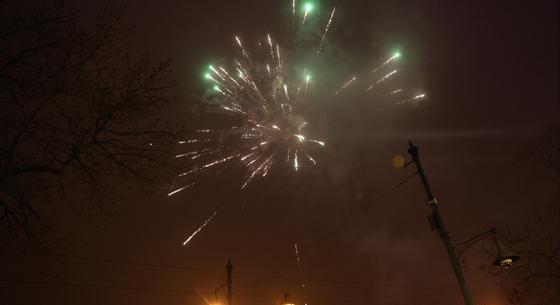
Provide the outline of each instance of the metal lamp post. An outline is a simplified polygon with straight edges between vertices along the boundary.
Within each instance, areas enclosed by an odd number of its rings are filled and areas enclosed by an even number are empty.
[[[427,217],[434,230],[436,230],[443,242],[449,258],[453,270],[458,282],[466,305],[475,305],[469,288],[464,277],[464,275],[453,245],[450,238],[450,235],[445,227],[438,207],[438,203],[433,194],[420,160],[418,151],[419,151],[418,147],[409,142],[409,147],[408,152],[411,156],[421,180],[426,193],[429,205],[433,213]]]
[[[419,148],[409,141],[409,147],[408,152],[413,159],[406,163],[403,157],[397,156],[393,161],[395,167],[406,167],[411,164],[414,163],[423,185],[432,213],[428,216],[428,220],[433,230],[437,231],[444,245],[450,261],[453,270],[459,285],[466,305],[474,305],[474,303],[470,290],[464,277],[459,258],[467,249],[475,243],[492,234],[497,248],[497,258],[492,264],[508,268],[511,267],[512,263],[520,258],[511,254],[506,251],[501,243],[496,236],[496,229],[491,229],[459,244],[454,246],[451,240],[450,235],[445,226],[438,207],[438,203],[432,192],[426,175],[421,163],[419,155]]]
[[[232,305],[232,272],[233,266],[231,262],[231,259],[228,259],[228,262],[226,266],[227,275],[227,279],[225,283],[215,289],[214,292],[215,305],[219,305],[218,298],[218,294],[219,290],[227,286],[227,305]]]

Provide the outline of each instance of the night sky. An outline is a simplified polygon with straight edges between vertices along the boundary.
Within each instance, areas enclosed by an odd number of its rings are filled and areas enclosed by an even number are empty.
[[[380,197],[412,172],[408,169],[394,169],[390,162],[395,154],[407,155],[408,139],[418,145],[424,165],[448,229],[457,243],[491,227],[516,226],[523,222],[527,213],[545,207],[557,187],[531,175],[529,171],[515,162],[520,148],[550,125],[560,124],[560,107],[558,91],[558,1],[325,1],[317,0],[322,14],[337,6],[330,45],[342,57],[340,71],[351,71],[393,49],[403,50],[408,82],[429,95],[419,106],[383,109],[361,100],[341,108],[338,116],[320,119],[319,125],[328,144],[317,167],[294,174],[282,173],[256,182],[245,191],[239,191],[240,173],[234,171],[206,180],[194,189],[167,198],[167,188],[148,195],[123,186],[122,216],[96,226],[65,220],[60,226],[75,242],[59,250],[60,256],[45,258],[40,264],[57,269],[56,275],[35,275],[32,283],[4,283],[0,290],[7,304],[206,304],[196,291],[212,301],[214,289],[225,283],[225,266],[229,257],[233,263],[234,305],[278,304],[284,292],[289,292],[295,304],[325,304],[460,305],[462,299],[440,238],[430,228],[425,217],[430,213],[419,178],[415,178],[388,196]],[[130,40],[125,42],[132,54],[147,52],[155,58],[171,58],[173,74],[179,85],[181,99],[163,118],[192,128],[220,123],[196,112],[194,101],[206,91],[202,70],[212,61],[231,58],[234,34],[250,40],[269,32],[284,38],[291,1],[215,1],[138,0],[127,3],[125,22],[134,26]],[[478,305],[506,305],[501,289],[479,268],[485,262],[476,247],[465,254],[465,273]],[[69,1],[87,24],[102,2]],[[219,211],[215,218],[186,248],[180,244],[214,211]],[[336,229],[357,206],[370,204],[368,211],[358,214],[348,226]],[[297,242],[303,262],[299,270],[293,245]],[[222,288],[219,302],[226,303]]]

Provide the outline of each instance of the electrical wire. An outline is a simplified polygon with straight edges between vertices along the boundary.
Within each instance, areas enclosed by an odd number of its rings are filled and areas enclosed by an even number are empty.
[[[184,290],[176,289],[158,288],[136,287],[115,285],[84,283],[75,283],[58,281],[24,280],[12,280],[0,279],[1,282],[16,284],[51,286],[71,287],[80,288],[109,289],[129,291],[149,292],[183,294],[188,294],[197,295],[197,291],[193,290]],[[399,303],[368,301],[361,301],[355,300],[322,298],[304,297],[299,299],[303,301],[311,301],[320,303],[343,304],[351,303],[352,304],[375,305],[422,305],[424,304]],[[245,294],[236,294],[236,297],[247,298],[265,299],[274,300],[275,297],[261,295]],[[210,294],[213,292],[207,291],[203,293]]]
[[[310,282],[338,285],[363,286],[374,286],[404,289],[430,290],[437,291],[455,292],[457,290],[450,288],[410,285],[405,285],[385,283],[361,281],[322,279],[285,275],[277,273],[263,273],[241,272],[232,272],[234,275],[277,279],[304,282]],[[122,264],[134,266],[178,270],[185,271],[209,273],[222,273],[225,271],[205,268],[198,268],[182,266],[159,264],[133,261],[85,256],[42,253],[38,255],[69,259],[80,260],[104,263],[117,264]],[[500,294],[497,292],[475,290],[471,293],[486,294]]]

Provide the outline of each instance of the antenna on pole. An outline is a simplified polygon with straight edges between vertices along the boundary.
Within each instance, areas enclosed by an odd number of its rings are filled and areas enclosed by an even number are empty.
[[[228,264],[226,265],[227,275],[227,295],[228,305],[232,305],[232,272],[233,266],[231,262],[231,259],[228,259]]]

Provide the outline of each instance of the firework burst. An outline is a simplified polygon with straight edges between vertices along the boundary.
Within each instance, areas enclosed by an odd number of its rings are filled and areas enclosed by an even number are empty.
[[[170,196],[192,187],[199,175],[213,171],[221,171],[227,166],[237,165],[246,169],[246,174],[240,185],[241,189],[247,187],[255,178],[267,176],[274,167],[288,167],[296,172],[307,166],[312,166],[318,164],[313,154],[326,145],[324,140],[309,136],[311,125],[302,109],[312,104],[310,94],[313,85],[312,76],[313,67],[294,60],[294,50],[286,48],[269,34],[257,42],[257,47],[248,49],[240,36],[234,36],[233,43],[237,46],[239,56],[227,65],[210,65],[204,78],[212,84],[210,103],[220,112],[235,118],[237,123],[227,129],[201,129],[191,132],[188,138],[179,142],[185,149],[175,157],[189,160],[190,167],[178,175],[187,182],[183,186],[174,188],[168,195]],[[399,99],[394,104],[417,102],[426,96],[422,93],[405,98],[403,89],[384,85],[396,77],[398,71],[395,66],[402,54],[396,52],[361,76],[356,75],[342,81],[326,100],[334,104],[348,89],[361,90],[366,94],[371,94]],[[316,44],[307,50],[315,56],[321,56],[330,29],[335,20],[335,7],[326,16],[323,29]],[[301,16],[296,13],[296,0],[291,1],[294,28],[305,28],[316,10],[311,4],[303,4]]]

